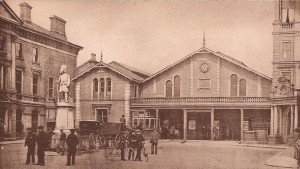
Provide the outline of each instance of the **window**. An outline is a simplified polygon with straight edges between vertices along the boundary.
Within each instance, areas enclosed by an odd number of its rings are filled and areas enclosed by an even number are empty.
[[[103,98],[104,97],[105,83],[103,78],[101,78],[100,81],[100,98]]]
[[[96,78],[94,78],[93,81],[93,98],[98,98],[98,87],[99,87],[98,83],[98,79]]]
[[[166,83],[166,97],[172,97],[172,87],[173,85],[171,80],[168,80]]]
[[[239,82],[239,96],[243,97],[246,96],[246,80],[245,79],[241,79]]]
[[[137,126],[141,124],[142,124],[142,125],[145,130],[154,129],[156,124],[155,123],[156,116],[155,112],[133,112],[132,115],[133,113],[133,117],[132,119],[133,123],[133,127]]]
[[[0,35],[0,51],[4,51],[5,49],[6,44],[6,40],[4,35]]]
[[[33,95],[37,95],[38,93],[38,75],[37,74],[33,74],[32,81],[32,87]]]
[[[199,79],[198,85],[199,87],[199,89],[210,89],[211,85],[211,83],[210,79]]]
[[[37,63],[39,61],[38,58],[38,49],[37,48],[33,48],[33,62]]]
[[[20,134],[23,130],[24,127],[22,121],[22,110],[21,109],[17,109],[16,112],[16,133]]]
[[[105,80],[107,81],[107,85],[106,96],[109,96],[110,98],[111,94],[111,80],[112,79],[108,78]]]
[[[97,120],[103,122],[107,122],[108,120],[108,112],[107,111],[109,110],[105,109],[97,109]]]
[[[293,0],[285,0],[281,1],[282,5],[281,3],[282,8],[281,13],[282,11],[281,15],[281,18],[283,23],[290,23],[294,22],[294,9],[295,5]]]
[[[17,99],[23,99],[21,98],[22,90],[22,78],[23,74],[22,70],[18,70],[17,68],[16,73],[16,85],[15,83],[16,87],[17,95]]]
[[[15,55],[16,53],[16,58],[22,59],[22,44],[20,43],[16,43],[16,48]]]
[[[283,59],[287,59],[287,60],[291,59],[291,42],[283,42],[283,57],[282,55]]]
[[[232,76],[231,74],[230,83],[231,87],[230,88],[230,96],[234,97],[237,96],[237,75],[233,74]]]
[[[181,84],[180,79],[180,75],[179,77],[178,75],[174,77],[174,97],[180,97],[180,82]]]
[[[134,86],[134,98],[137,98],[138,96],[138,85],[134,85],[133,88]]]
[[[54,88],[54,84],[52,83],[54,83],[54,79],[51,77],[49,77],[49,87],[48,96],[49,98],[53,98],[53,93],[54,89],[52,88]]]

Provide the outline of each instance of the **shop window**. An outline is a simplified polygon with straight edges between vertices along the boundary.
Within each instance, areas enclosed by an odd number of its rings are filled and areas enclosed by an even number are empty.
[[[97,120],[103,122],[107,122],[108,120],[108,110],[106,109],[97,109]]]
[[[22,82],[23,76],[22,78],[23,74],[22,70],[18,70],[17,68],[16,73],[16,82],[15,86],[16,84],[17,99],[22,99],[21,95],[22,93]]]
[[[179,77],[178,75],[174,77],[174,97],[180,97],[180,85],[181,81],[180,80],[180,75]]]
[[[33,74],[32,79],[32,94],[34,95],[38,95],[38,78],[39,78],[37,74]]]
[[[155,125],[155,117],[156,117],[155,113],[149,112],[133,112],[133,117],[132,119],[134,128],[135,126],[139,126],[141,124],[145,130],[155,129],[153,128],[157,127]]]
[[[166,83],[166,97],[172,97],[172,87],[173,85],[171,80],[168,80]]]
[[[233,74],[232,76],[231,74],[230,82],[231,86],[230,87],[230,96],[232,97],[236,97],[237,95],[237,82],[238,78],[237,80],[237,75]]]
[[[93,81],[93,98],[98,98],[98,89],[99,91],[98,87],[99,87],[98,83],[98,79],[96,78],[94,78]]]
[[[5,51],[6,39],[4,35],[0,35],[0,51]]]
[[[15,49],[17,50],[15,52],[16,58],[21,59],[22,59],[22,44],[20,43],[16,43]]]
[[[239,96],[243,97],[246,96],[246,80],[245,79],[241,79],[239,82]]]
[[[283,42],[283,57],[282,55],[283,59],[288,60],[292,59],[291,58],[291,42]]]
[[[101,78],[100,81],[100,98],[103,98],[104,96],[105,86],[105,82],[103,78]]]
[[[49,83],[48,96],[49,98],[53,98],[53,95],[54,91],[53,93],[54,89],[54,79],[51,77],[49,77]]]
[[[33,48],[33,62],[38,63],[39,59],[39,55],[38,50],[37,48]]]
[[[111,80],[112,79],[108,78],[106,80],[107,85],[106,96],[109,96],[110,98],[111,94]]]

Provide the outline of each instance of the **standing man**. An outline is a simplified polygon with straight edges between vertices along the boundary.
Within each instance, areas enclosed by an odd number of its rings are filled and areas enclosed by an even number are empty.
[[[137,137],[136,135],[137,142],[136,146],[137,150],[136,161],[141,161],[141,151],[143,147],[143,141],[145,141],[144,137],[143,137],[142,133],[139,129],[136,131]]]
[[[45,150],[47,146],[47,135],[43,130],[43,126],[39,126],[38,129],[37,140],[36,138],[38,149],[37,148],[38,153],[37,151],[38,157],[38,162],[33,165],[37,165],[44,166],[45,164],[44,157],[45,159]]]
[[[150,139],[151,147],[151,154],[155,154],[153,153],[157,154],[157,149],[159,136],[158,132],[156,130],[155,128],[151,134],[151,141]]]
[[[126,129],[126,121],[124,113],[120,119],[121,127],[121,131],[125,131]]]
[[[121,153],[121,159],[122,161],[126,161],[125,156],[125,152],[126,144],[125,146],[126,142],[126,137],[124,132],[120,132],[119,137],[120,135],[119,149],[120,147]]]
[[[32,162],[34,165],[35,161],[35,154],[34,156],[35,151],[36,139],[36,135],[33,131],[32,133],[32,129],[30,128],[31,127],[27,128],[27,136],[25,141],[25,145],[23,145],[28,147],[27,155],[27,159],[25,164],[27,164],[27,166],[30,162],[30,157],[32,158]]]
[[[71,129],[71,134],[68,135],[67,140],[68,149],[67,162],[66,166],[70,166],[71,164],[71,156],[72,158],[72,165],[75,165],[75,161],[76,149],[77,151],[76,147],[79,143],[77,136],[75,134],[75,129]]]
[[[66,139],[66,135],[63,130],[62,128],[60,131],[61,132],[59,140],[59,144],[57,150],[58,153],[61,153],[61,155],[64,155],[65,149]]]

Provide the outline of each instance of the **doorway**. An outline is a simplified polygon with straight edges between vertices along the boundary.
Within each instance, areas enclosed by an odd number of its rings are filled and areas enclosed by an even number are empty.
[[[215,117],[215,121],[218,121],[219,125],[219,139],[222,140],[240,140],[241,127],[240,118],[240,110],[216,110]]]
[[[209,140],[210,138],[211,124],[211,120],[210,112],[188,112],[187,119],[187,130],[188,128],[187,134],[187,138],[191,140]]]

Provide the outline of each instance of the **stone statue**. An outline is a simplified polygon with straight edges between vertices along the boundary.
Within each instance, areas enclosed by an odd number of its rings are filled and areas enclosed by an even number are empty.
[[[290,83],[292,82],[290,80],[283,76],[284,77],[280,77],[276,80],[278,81],[278,85],[274,87],[273,92],[273,96],[276,97],[285,97],[294,96],[294,85]]]
[[[61,100],[64,100],[64,102],[68,102],[69,92],[68,87],[69,89],[70,81],[70,77],[66,72],[67,65],[66,67],[66,65],[62,65],[60,71],[60,76],[57,82],[59,83],[59,91],[58,102],[61,102]],[[60,98],[61,94],[62,92],[63,94],[63,99]]]

